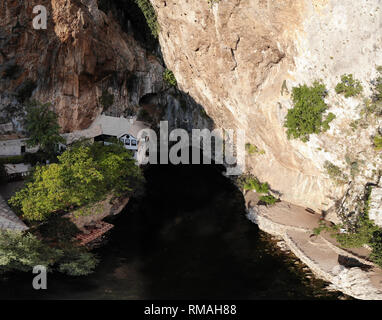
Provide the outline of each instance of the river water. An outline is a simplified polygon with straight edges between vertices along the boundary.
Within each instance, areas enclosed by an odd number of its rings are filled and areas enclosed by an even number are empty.
[[[111,222],[117,226],[110,233],[108,243],[96,251],[102,261],[93,275],[78,278],[55,274],[48,274],[48,290],[35,291],[31,288],[33,274],[12,275],[6,280],[0,281],[0,298],[59,299],[250,299],[337,299],[340,293],[330,293],[323,289],[326,284],[303,271],[303,267],[294,258],[279,251],[274,242],[246,218],[243,196],[228,179],[221,174],[218,167],[208,166],[173,166],[158,165],[149,167],[145,173],[147,182],[145,195],[138,199],[133,199],[122,213]]]

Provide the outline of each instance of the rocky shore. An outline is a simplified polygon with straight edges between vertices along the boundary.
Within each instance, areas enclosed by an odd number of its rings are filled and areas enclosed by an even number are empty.
[[[311,269],[316,276],[331,283],[331,289],[340,291],[354,298],[365,300],[382,300],[382,270],[367,259],[367,249],[362,249],[349,251],[339,247],[329,235],[325,234],[314,236],[312,230],[317,227],[320,219],[320,215],[307,212],[304,208],[293,205],[286,202],[281,202],[269,207],[253,205],[252,198],[256,197],[255,192],[249,192],[245,195],[248,211],[247,216],[250,220],[258,225],[261,230],[272,235],[280,237],[294,254]]]

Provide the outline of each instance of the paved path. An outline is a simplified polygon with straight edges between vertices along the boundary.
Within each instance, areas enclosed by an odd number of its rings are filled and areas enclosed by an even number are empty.
[[[17,216],[9,207],[8,205],[1,195],[0,196],[0,230],[9,230],[22,231],[28,229],[28,228]]]
[[[382,270],[367,259],[370,252],[365,248],[350,250],[341,248],[334,238],[330,237],[329,233],[324,233],[319,236],[314,236],[312,232],[314,228],[318,227],[321,215],[309,213],[303,208],[285,202],[281,202],[269,207],[256,205],[258,196],[251,192],[247,192],[245,196],[246,202],[248,209],[248,218],[259,225],[259,228],[268,233],[282,237],[293,253],[302,261],[319,277],[331,283],[333,288],[359,299],[369,299],[382,300]]]

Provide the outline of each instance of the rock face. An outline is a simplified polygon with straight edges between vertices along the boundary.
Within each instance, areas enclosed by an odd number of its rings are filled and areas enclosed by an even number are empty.
[[[96,0],[36,0],[30,1],[6,0],[0,3],[0,71],[3,75],[0,85],[0,92],[5,96],[19,91],[21,86],[32,82],[33,98],[43,102],[50,102],[58,113],[60,124],[64,132],[87,128],[95,118],[106,107],[99,101],[103,94],[114,94],[113,108],[120,113],[134,111],[139,104],[139,99],[146,94],[161,91],[165,87],[162,78],[164,68],[158,59],[141,47],[132,36],[124,33],[112,15],[108,16],[98,8]],[[37,15],[32,12],[35,5],[44,5],[48,13],[47,30],[35,30],[32,26],[32,19]],[[14,104],[13,100],[2,106]]]
[[[271,185],[272,189],[286,201],[326,212],[331,220],[338,222],[337,216],[346,221],[352,221],[362,209],[366,184],[378,184],[382,160],[372,146],[372,141],[380,126],[380,119],[365,112],[366,104],[363,99],[370,97],[374,79],[378,77],[376,66],[382,64],[382,16],[380,0],[359,1],[309,0],[219,0],[210,5],[207,1],[150,0],[156,11],[160,27],[159,41],[165,64],[176,76],[180,90],[171,89],[163,80],[164,64],[160,53],[153,54],[143,47],[130,32],[132,21],[126,19],[126,12],[133,4],[132,0],[121,0],[119,10],[99,10],[97,0],[3,0],[0,6],[0,134],[11,135],[22,130],[22,124],[18,120],[23,99],[30,97],[45,102],[51,102],[58,115],[63,132],[87,128],[101,112],[111,115],[133,115],[145,110],[154,125],[164,118],[170,120],[170,128],[179,127],[187,129],[209,127],[212,121],[216,127],[245,129],[247,141],[263,152],[247,155],[246,169]],[[283,121],[291,105],[291,89],[300,84],[310,84],[317,79],[322,79],[329,92],[326,102],[336,116],[329,131],[319,135],[311,135],[309,143],[287,139]],[[347,98],[334,92],[341,75],[350,73],[361,81],[364,88],[363,96]],[[48,12],[47,30],[32,29],[33,9],[34,5],[44,5]],[[337,183],[329,177],[324,166],[327,161],[338,167],[342,174],[347,176],[346,183]],[[118,2],[108,1],[108,5],[113,6]]]
[[[374,221],[376,225],[382,227],[382,188],[380,187],[374,187],[371,192],[369,206],[370,206],[369,213],[369,218]]]
[[[371,95],[371,81],[379,76],[375,66],[382,65],[382,9],[380,0],[373,0],[365,2],[324,0],[256,0],[252,1],[232,0],[220,0],[211,5],[206,1],[151,0],[157,13],[160,29],[160,42],[165,62],[174,73],[182,90],[189,93],[197,102],[203,105],[217,127],[245,129],[248,143],[255,145],[266,153],[247,157],[247,169],[265,181],[282,194],[282,199],[318,210],[325,210],[331,220],[337,221],[335,210],[346,220],[359,211],[366,183],[376,183],[382,159],[373,150],[371,137],[377,133],[379,121],[376,117],[365,118],[362,112],[365,106],[363,98]],[[290,92],[292,88],[301,84],[310,84],[317,79],[322,79],[329,92],[326,101],[336,116],[329,131],[318,136],[312,135],[308,143],[287,139],[283,125],[288,109],[292,107]],[[364,89],[364,97],[349,98],[336,94],[334,88],[339,81],[341,75],[350,73],[361,81]],[[327,175],[324,166],[325,161],[329,161],[340,168],[348,177],[346,184],[337,184]],[[350,125],[357,119],[362,125],[353,131]]]

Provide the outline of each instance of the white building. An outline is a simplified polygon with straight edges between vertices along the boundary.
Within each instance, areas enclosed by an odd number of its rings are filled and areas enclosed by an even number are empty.
[[[64,134],[61,136],[66,140],[66,144],[68,145],[82,138],[88,139],[92,139],[96,141],[107,141],[107,138],[113,137],[118,139],[124,143],[125,148],[132,151],[135,159],[139,160],[139,150],[141,145],[138,140],[138,133],[143,129],[150,128],[147,124],[141,121],[137,121],[136,118],[112,117],[111,116],[99,115],[89,128]],[[26,143],[27,138],[18,139],[0,140],[0,156],[17,156],[26,153],[33,153],[38,151],[38,147],[29,148]],[[60,147],[62,150],[65,146],[61,145]]]
[[[125,148],[132,151],[135,159],[140,162],[141,157],[140,152],[142,145],[138,138],[139,132],[144,129],[148,129],[149,127],[147,124],[141,121],[137,121],[136,118],[112,117],[110,116],[100,115],[93,123],[88,130],[100,133],[92,138],[97,141],[107,141],[107,138],[113,137],[118,139],[124,144]]]
[[[21,155],[25,153],[33,153],[38,151],[38,147],[28,147],[26,141],[28,140],[25,138],[20,139],[16,138],[18,139],[0,140],[0,157],[3,156],[17,156]]]

